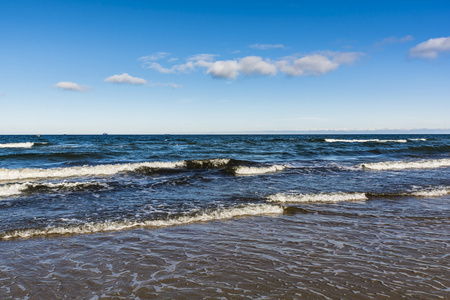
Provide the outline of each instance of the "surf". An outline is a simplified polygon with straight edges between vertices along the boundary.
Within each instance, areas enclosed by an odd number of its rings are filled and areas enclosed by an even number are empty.
[[[367,200],[368,198],[365,193],[361,193],[355,192],[353,193],[335,192],[333,193],[308,193],[304,194],[298,193],[279,193],[267,196],[267,201],[270,202],[284,203],[285,202],[296,203],[329,202],[355,201]]]
[[[163,227],[190,224],[191,223],[206,222],[222,220],[240,217],[276,214],[282,214],[284,211],[283,207],[274,205],[264,204],[247,204],[241,206],[233,207],[210,211],[205,211],[199,214],[190,216],[181,216],[172,218],[156,220],[136,221],[131,220],[117,221],[91,222],[76,226],[60,226],[41,228],[20,229],[7,232],[0,233],[0,239],[25,238],[30,238],[40,236],[46,236],[72,234],[83,234],[113,231],[117,231],[141,227]]]
[[[433,160],[428,160],[406,161],[389,161],[373,163],[365,163],[360,165],[361,168],[369,170],[380,170],[378,171],[387,170],[394,170],[417,169],[429,169],[445,167],[450,167],[450,159],[437,159]]]
[[[0,197],[6,197],[15,196],[27,193],[43,192],[74,191],[79,191],[93,189],[107,188],[109,187],[106,183],[92,182],[72,182],[50,183],[37,183],[27,182],[25,183],[18,183],[12,184],[0,185]]]
[[[30,148],[34,146],[36,144],[32,142],[24,142],[22,143],[8,143],[0,144],[0,148]]]

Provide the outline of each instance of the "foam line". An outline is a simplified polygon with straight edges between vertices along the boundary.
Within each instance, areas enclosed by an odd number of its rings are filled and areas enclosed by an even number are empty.
[[[371,139],[355,139],[351,140],[341,139],[325,139],[326,142],[331,142],[329,143],[336,142],[355,143],[361,143],[374,142],[383,143],[394,142],[401,143],[405,143],[408,141],[405,139],[393,140],[389,140]]]
[[[427,169],[445,167],[450,167],[450,159],[439,159],[435,160],[431,160],[409,161],[392,161],[373,163],[369,163],[361,164],[360,166],[365,169],[374,170],[393,170],[416,169]]]
[[[110,231],[116,231],[133,228],[142,227],[161,227],[187,224],[191,223],[213,221],[245,216],[253,216],[269,214],[281,214],[285,210],[280,206],[265,204],[246,204],[248,205],[223,209],[210,212],[204,212],[195,216],[184,216],[171,219],[161,220],[135,221],[120,221],[114,222],[108,221],[96,223],[87,223],[79,226],[57,227],[52,227],[37,229],[28,229],[16,230],[9,232],[0,233],[0,239],[23,238],[27,238],[39,236],[59,235],[68,234],[80,234],[101,232]]]
[[[348,193],[339,192],[335,193],[300,194],[280,193],[268,196],[267,199],[268,202],[277,202],[281,203],[288,202],[296,203],[321,202],[330,202],[353,201],[366,200],[368,199],[365,193]]]

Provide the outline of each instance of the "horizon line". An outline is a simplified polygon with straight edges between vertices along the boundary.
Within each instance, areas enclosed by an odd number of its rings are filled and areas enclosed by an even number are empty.
[[[46,135],[278,135],[301,134],[309,135],[320,134],[326,135],[341,134],[350,134],[354,135],[361,134],[450,134],[450,128],[433,129],[425,128],[419,128],[415,129],[360,129],[362,130],[352,129],[347,130],[343,129],[303,130],[272,130],[250,131],[226,131],[220,132],[216,131],[208,132],[171,132],[149,133],[110,133],[104,132],[98,133],[71,133],[67,132],[59,133],[40,133],[36,132],[32,133],[0,133],[0,136],[23,135],[39,136]]]

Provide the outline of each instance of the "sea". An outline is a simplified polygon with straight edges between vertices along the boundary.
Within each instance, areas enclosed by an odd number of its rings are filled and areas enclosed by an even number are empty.
[[[450,135],[110,135],[0,135],[0,299],[450,299]]]

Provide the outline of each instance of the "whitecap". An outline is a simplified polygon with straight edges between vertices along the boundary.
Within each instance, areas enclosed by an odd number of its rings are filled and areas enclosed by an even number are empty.
[[[402,143],[406,143],[407,141],[406,139],[390,140],[371,139],[354,139],[350,140],[344,139],[325,139],[325,141],[330,143],[335,142],[357,143],[364,143],[371,142],[386,143],[391,142]]]
[[[231,168],[231,171],[236,175],[259,175],[268,173],[272,173],[284,170],[287,166],[279,165],[273,165],[271,166],[253,167],[243,166],[239,166]]]
[[[450,159],[439,159],[435,160],[431,160],[409,161],[392,161],[373,163],[368,163],[362,164],[359,166],[365,169],[376,170],[392,170],[415,169],[425,169],[445,167],[450,167]]]
[[[186,163],[185,161],[180,161],[176,162],[148,162],[138,163],[114,164],[91,166],[85,166],[61,168],[42,169],[38,168],[8,169],[0,168],[0,180],[5,181],[29,179],[56,178],[91,176],[96,176],[113,175],[121,172],[132,171],[142,167],[157,168],[174,168],[185,167]]]
[[[338,192],[334,193],[320,193],[312,194],[314,193],[306,194],[282,193],[267,196],[267,202],[282,202],[280,203],[287,202],[332,202],[353,201],[366,200],[368,199],[365,193],[351,193]]]
[[[436,188],[424,189],[420,190],[411,192],[411,194],[410,195],[418,197],[437,197],[444,196],[450,193],[450,188],[448,187],[434,187]]]
[[[92,182],[72,182],[50,183],[30,183],[32,182],[10,184],[0,185],[0,197],[5,197],[19,195],[25,192],[42,189],[55,190],[76,190],[90,188],[108,188],[109,186],[105,183],[100,183],[90,181]]]
[[[34,146],[36,144],[32,142],[25,142],[23,143],[10,143],[0,144],[0,148],[30,148]]]

